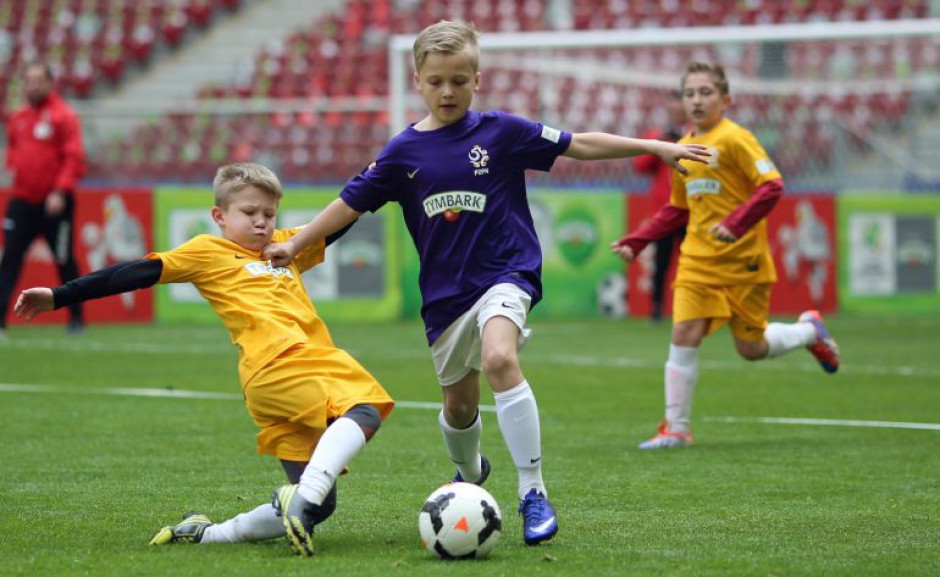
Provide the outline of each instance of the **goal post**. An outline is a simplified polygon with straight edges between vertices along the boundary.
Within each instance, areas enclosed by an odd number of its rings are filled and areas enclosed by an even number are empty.
[[[677,87],[679,77],[689,60],[722,62],[728,72],[733,101],[727,116],[754,131],[794,187],[807,189],[906,185],[912,182],[940,182],[940,158],[931,156],[925,143],[940,143],[940,111],[936,110],[940,83],[940,18],[910,20],[796,23],[740,26],[503,33],[482,33],[481,86],[473,107],[480,109],[500,108],[571,131],[599,130],[633,136],[665,124],[664,95]],[[389,46],[389,128],[394,135],[425,112],[412,83],[412,35],[392,36]],[[636,179],[622,162],[569,163],[559,160],[561,182],[631,185]]]

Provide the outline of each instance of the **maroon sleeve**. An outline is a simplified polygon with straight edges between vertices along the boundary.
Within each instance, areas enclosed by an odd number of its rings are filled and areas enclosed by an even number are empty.
[[[68,113],[63,115],[62,125],[63,131],[63,139],[61,143],[61,148],[64,159],[63,163],[55,182],[55,189],[63,191],[74,191],[78,183],[79,178],[85,173],[85,155],[82,140],[81,126],[78,116],[69,110]]]
[[[783,181],[779,179],[774,179],[761,184],[749,200],[737,208],[723,220],[723,225],[739,239],[757,223],[768,215],[777,203],[784,192]]]
[[[670,204],[666,204],[650,217],[644,221],[636,231],[623,237],[616,243],[620,246],[629,246],[635,255],[639,254],[649,243],[679,231],[687,225],[689,217],[689,210],[678,208]]]

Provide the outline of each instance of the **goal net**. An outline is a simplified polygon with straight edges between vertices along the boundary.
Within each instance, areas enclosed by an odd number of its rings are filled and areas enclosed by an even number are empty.
[[[783,172],[790,189],[825,190],[937,186],[940,181],[940,74],[940,19],[712,27],[523,33],[484,33],[481,38],[481,87],[473,105],[477,110],[502,109],[571,131],[603,131],[635,137],[667,125],[666,100],[690,60],[703,60],[723,63],[729,77],[733,102],[726,115],[754,132]],[[391,39],[389,55],[390,128],[393,134],[425,114],[423,105],[412,84],[412,36],[396,36]],[[586,163],[560,159],[548,181],[544,175],[532,174],[534,181],[557,185],[639,187],[643,184],[627,163],[611,161]]]

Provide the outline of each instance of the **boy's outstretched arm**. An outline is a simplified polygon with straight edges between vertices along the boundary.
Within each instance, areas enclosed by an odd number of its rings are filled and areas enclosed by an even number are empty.
[[[54,300],[52,288],[42,287],[36,287],[23,290],[18,297],[14,307],[14,312],[18,318],[22,318],[26,320],[31,320],[37,313],[54,310]]]
[[[659,209],[654,215],[644,221],[637,230],[612,243],[611,250],[627,262],[632,262],[649,243],[669,235],[674,234],[686,226],[689,218],[689,210],[666,204]]]
[[[680,159],[706,163],[710,155],[706,146],[698,144],[679,144],[657,140],[630,138],[606,133],[590,132],[573,134],[570,145],[563,155],[577,160],[592,160],[615,159],[646,154],[655,154],[680,173],[687,174],[687,170],[679,164]]]
[[[362,213],[351,208],[341,198],[337,198],[296,234],[288,240],[282,243],[273,243],[266,246],[262,249],[262,258],[270,261],[275,266],[287,266],[300,251],[352,224]]]
[[[30,320],[38,313],[56,309],[80,302],[153,286],[159,281],[163,268],[163,262],[159,259],[141,259],[107,267],[78,278],[56,288],[39,287],[26,289],[19,294],[13,312],[20,318]]]

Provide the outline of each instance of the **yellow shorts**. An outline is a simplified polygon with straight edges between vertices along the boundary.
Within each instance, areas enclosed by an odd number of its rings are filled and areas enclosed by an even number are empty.
[[[393,408],[394,402],[377,380],[346,352],[334,347],[311,346],[302,344],[288,349],[259,371],[243,387],[247,409],[260,431],[257,436],[258,453],[272,455],[285,460],[306,462],[329,423],[357,404],[370,404],[376,407],[384,420]]]
[[[759,341],[763,339],[768,317],[771,284],[710,285],[694,283],[677,283],[674,288],[673,323],[701,319],[710,319],[707,334],[711,334],[728,322],[735,338],[744,341]]]

